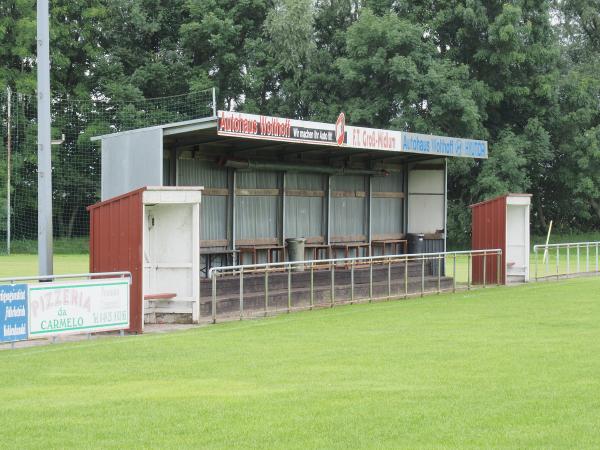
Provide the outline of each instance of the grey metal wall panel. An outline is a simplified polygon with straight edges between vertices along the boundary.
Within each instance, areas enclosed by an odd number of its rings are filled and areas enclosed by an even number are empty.
[[[208,161],[180,158],[177,162],[177,184],[181,186],[203,186],[206,188],[228,188],[228,172],[226,168],[220,167]],[[201,238],[203,241],[208,240],[227,240],[228,197],[224,196],[204,195],[201,207]]]
[[[323,218],[323,197],[286,197],[286,237],[316,237],[323,236],[322,218]]]
[[[402,218],[403,199],[391,198],[372,198],[372,232],[373,236],[385,234],[392,234],[403,233]]]
[[[227,188],[227,169],[216,165],[206,161],[190,159],[179,159],[177,172],[178,180],[177,184],[183,186],[203,186],[209,188]]]
[[[332,177],[332,190],[337,191],[354,191],[352,190],[365,191],[367,188],[367,177],[360,175],[347,175],[337,176],[337,175]]]
[[[365,235],[367,234],[367,197],[332,197],[331,218],[331,228],[332,238]],[[353,175],[351,176],[336,176],[332,177],[332,190],[349,192],[366,191],[367,183],[367,176]]]
[[[324,236],[325,232],[324,227],[324,209],[325,197],[314,197],[286,196],[286,212],[285,223],[286,237],[319,237]],[[325,191],[328,176],[320,174],[299,173],[291,172],[286,174],[286,189],[298,190]]]
[[[248,239],[275,238],[279,237],[280,196],[244,196],[238,195],[236,198],[236,239]],[[275,189],[280,188],[279,184],[280,176],[277,172],[269,171],[238,171],[236,180],[238,189]]]
[[[223,240],[227,239],[227,214],[228,198],[224,196],[207,196],[203,195],[201,207],[201,240]]]
[[[279,177],[277,172],[269,171],[237,171],[237,188],[258,189],[271,189],[279,187]]]
[[[366,213],[366,198],[343,198],[334,198],[332,202],[332,215],[331,219],[332,237],[351,236],[366,235],[366,225],[365,221]]]
[[[279,197],[273,196],[238,196],[236,199],[236,240],[247,239],[274,238],[278,237],[278,218],[280,213],[279,209],[280,201]]]
[[[400,172],[391,172],[389,175],[384,177],[380,176],[372,176],[372,188],[374,192],[403,192],[403,174]]]
[[[372,198],[372,235],[375,236],[379,235],[404,233],[403,220],[403,215],[404,199],[400,198],[375,198]],[[403,192],[403,174],[399,172],[393,172],[385,177],[372,177],[372,192]]]
[[[101,152],[101,199],[105,200],[145,186],[162,186],[163,180],[163,130],[159,128],[120,135],[107,136],[102,139]]]
[[[318,174],[302,173],[290,172],[286,174],[286,187],[289,189],[321,190],[324,190],[326,186],[327,176],[326,175]]]

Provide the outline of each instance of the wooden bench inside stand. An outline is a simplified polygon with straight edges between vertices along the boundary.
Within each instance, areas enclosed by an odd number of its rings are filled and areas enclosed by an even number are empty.
[[[144,300],[172,300],[178,295],[175,293],[155,293],[153,294],[148,294],[144,295]]]
[[[402,248],[402,253],[407,255],[408,251],[408,242],[402,234],[392,234],[390,235],[386,235],[374,236],[371,242],[371,254],[374,255],[377,248],[381,248],[381,256],[385,256],[387,246],[389,246],[392,255],[400,254],[400,245]]]
[[[305,250],[312,251],[312,255],[311,256],[312,260],[331,259],[331,246],[325,242],[325,238],[318,236],[320,237],[310,237],[306,238]],[[323,253],[325,256],[323,259]]]
[[[268,263],[274,262],[275,256],[276,255],[279,262],[284,261],[285,246],[279,244],[278,238],[263,238],[265,239],[245,240],[239,240],[237,243],[237,249],[239,252],[240,263],[243,263],[243,258],[244,254],[249,254],[252,260],[252,264],[258,264],[258,251],[265,251],[266,253]]]

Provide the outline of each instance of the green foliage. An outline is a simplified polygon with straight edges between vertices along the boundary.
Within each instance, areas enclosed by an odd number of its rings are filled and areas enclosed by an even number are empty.
[[[159,118],[170,121],[182,118],[175,109],[147,111],[141,105],[144,98],[196,92],[217,85],[220,108],[329,121],[345,110],[349,123],[404,130],[488,139],[490,154],[488,162],[451,161],[449,165],[450,206],[449,235],[465,235],[467,205],[506,191],[528,190],[533,193],[533,227],[543,231],[551,218],[566,229],[592,229],[600,224],[599,132],[600,64],[599,0],[517,0],[512,2],[473,0],[410,1],[368,0],[143,0],[131,3],[119,0],[51,1],[52,80],[57,109],[70,116],[68,128],[82,130],[76,144],[55,157],[57,166],[84,151],[83,139],[105,129],[96,118],[78,124],[76,109],[94,108],[101,102],[109,112],[111,105],[132,103],[115,111],[110,121],[118,128],[124,123],[141,126]],[[0,84],[27,95],[35,93],[35,1],[7,0],[0,5]],[[66,184],[78,184],[89,196],[89,166],[80,166],[81,177],[61,173]],[[17,178],[25,180],[34,176],[32,145],[26,150],[32,154],[19,164]],[[67,235],[73,211],[68,205],[62,212],[62,228]],[[23,126],[18,132],[23,142],[35,143],[34,134]],[[25,199],[22,206],[32,212],[35,202]]]

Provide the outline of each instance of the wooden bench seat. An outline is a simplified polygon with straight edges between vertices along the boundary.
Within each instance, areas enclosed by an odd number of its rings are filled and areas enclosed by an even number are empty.
[[[170,300],[174,299],[177,295],[176,293],[156,293],[152,294],[148,294],[144,295],[144,300]]]

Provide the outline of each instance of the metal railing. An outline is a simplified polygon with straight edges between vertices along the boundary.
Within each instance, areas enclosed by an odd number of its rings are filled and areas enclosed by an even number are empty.
[[[274,307],[270,302],[272,296],[287,297],[287,302],[282,309],[286,312],[323,306],[332,307],[336,304],[397,298],[456,290],[462,288],[471,289],[475,283],[485,288],[488,283],[501,284],[501,249],[481,250],[363,257],[297,261],[216,267],[211,268],[208,275],[212,284],[210,314],[213,323],[217,322],[218,297],[217,284],[220,279],[229,281],[230,286],[237,277],[237,301],[240,305],[236,314],[229,310],[229,315],[239,315],[240,321],[247,314],[245,284],[247,277],[252,276],[252,286],[255,299],[259,287],[263,292],[261,309],[254,307],[251,312],[265,315],[283,310]],[[235,292],[221,296],[221,300],[233,301]],[[277,279],[274,287],[270,286],[271,277],[277,273],[282,274]],[[294,297],[305,296],[302,306],[294,303]],[[477,280],[471,275],[476,265],[478,269]],[[297,277],[296,288],[293,282],[293,277]],[[342,282],[336,281],[336,277],[343,278]],[[318,276],[320,284],[316,283]]]
[[[581,274],[588,274],[599,273],[599,241],[584,242],[551,244],[546,245],[542,244],[534,246],[534,272],[535,280],[546,279],[558,279]]]
[[[54,275],[40,275],[20,277],[10,277],[0,278],[0,284],[15,284],[16,282],[27,281],[49,282],[51,281],[69,279],[89,279],[87,280],[98,278],[131,278],[131,273],[127,271],[121,271],[117,272],[108,272],[90,273],[76,274]]]

